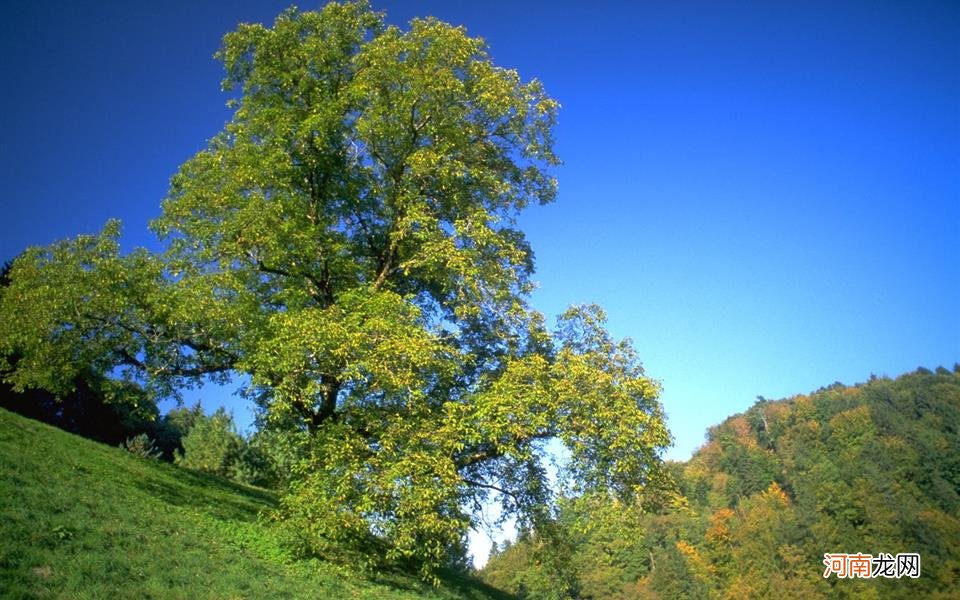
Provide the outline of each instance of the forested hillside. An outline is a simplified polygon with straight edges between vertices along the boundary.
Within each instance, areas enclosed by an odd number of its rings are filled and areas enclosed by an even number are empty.
[[[530,598],[573,596],[587,598],[960,598],[960,372],[955,369],[919,370],[896,379],[878,378],[850,387],[836,383],[810,394],[774,401],[759,399],[753,407],[710,429],[705,443],[687,463],[672,464],[678,495],[655,511],[583,499],[567,502],[548,545],[543,535],[526,532],[521,541],[493,556],[483,573],[488,582]],[[920,577],[824,578],[824,553],[920,554]]]

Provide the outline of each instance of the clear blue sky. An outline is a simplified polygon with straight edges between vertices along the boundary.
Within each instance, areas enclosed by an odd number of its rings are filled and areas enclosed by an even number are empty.
[[[847,383],[960,361],[960,2],[713,2],[376,2],[394,24],[431,14],[487,39],[496,63],[540,79],[563,106],[556,134],[563,166],[557,170],[561,192],[556,204],[531,209],[522,220],[539,260],[535,305],[551,316],[573,302],[598,302],[607,309],[614,334],[633,337],[649,374],[664,383],[664,402],[677,443],[668,456],[683,459],[702,442],[705,428],[752,404],[757,394],[776,399],[839,381]],[[222,35],[241,21],[273,21],[283,2],[20,2],[7,3],[0,24],[0,60],[4,84],[0,99],[0,178],[3,184],[0,259],[11,258],[25,247],[96,230],[111,216],[124,220],[126,246],[153,244],[145,225],[157,212],[169,178],[227,119],[219,65],[212,58]],[[207,392],[209,406],[227,402],[243,423],[249,413],[229,396]]]

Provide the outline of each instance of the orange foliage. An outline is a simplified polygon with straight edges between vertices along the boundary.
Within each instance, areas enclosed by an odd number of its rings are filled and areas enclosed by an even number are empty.
[[[715,570],[715,566],[704,559],[696,547],[683,540],[678,540],[676,544],[677,549],[681,552],[688,561],[695,575],[704,580],[706,580]]]
[[[730,533],[729,522],[736,512],[729,508],[722,508],[714,512],[710,517],[710,525],[705,534],[706,540],[711,543],[718,544],[729,544],[731,540]]]
[[[768,488],[763,494],[764,498],[769,499],[773,499],[775,500],[784,506],[789,506],[790,500],[786,493],[776,482],[772,482]]]
[[[741,415],[730,419],[727,424],[736,434],[737,442],[746,448],[753,449],[757,448],[757,443],[755,437],[753,436],[751,427],[745,416]]]

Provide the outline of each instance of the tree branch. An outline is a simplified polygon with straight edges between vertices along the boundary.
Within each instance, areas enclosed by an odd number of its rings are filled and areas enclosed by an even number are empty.
[[[493,490],[502,494],[510,496],[518,505],[521,504],[521,498],[515,493],[495,485],[470,479],[464,478],[463,481],[468,485],[481,488]]]

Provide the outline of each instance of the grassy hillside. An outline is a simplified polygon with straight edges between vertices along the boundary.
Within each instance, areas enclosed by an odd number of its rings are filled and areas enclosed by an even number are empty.
[[[0,409],[0,598],[284,598],[483,599],[504,597],[476,582],[451,576],[437,589],[405,575],[361,575],[325,562],[292,560],[281,548],[273,531],[258,521],[258,515],[275,504],[271,494],[131,455],[120,449],[98,444]]]

